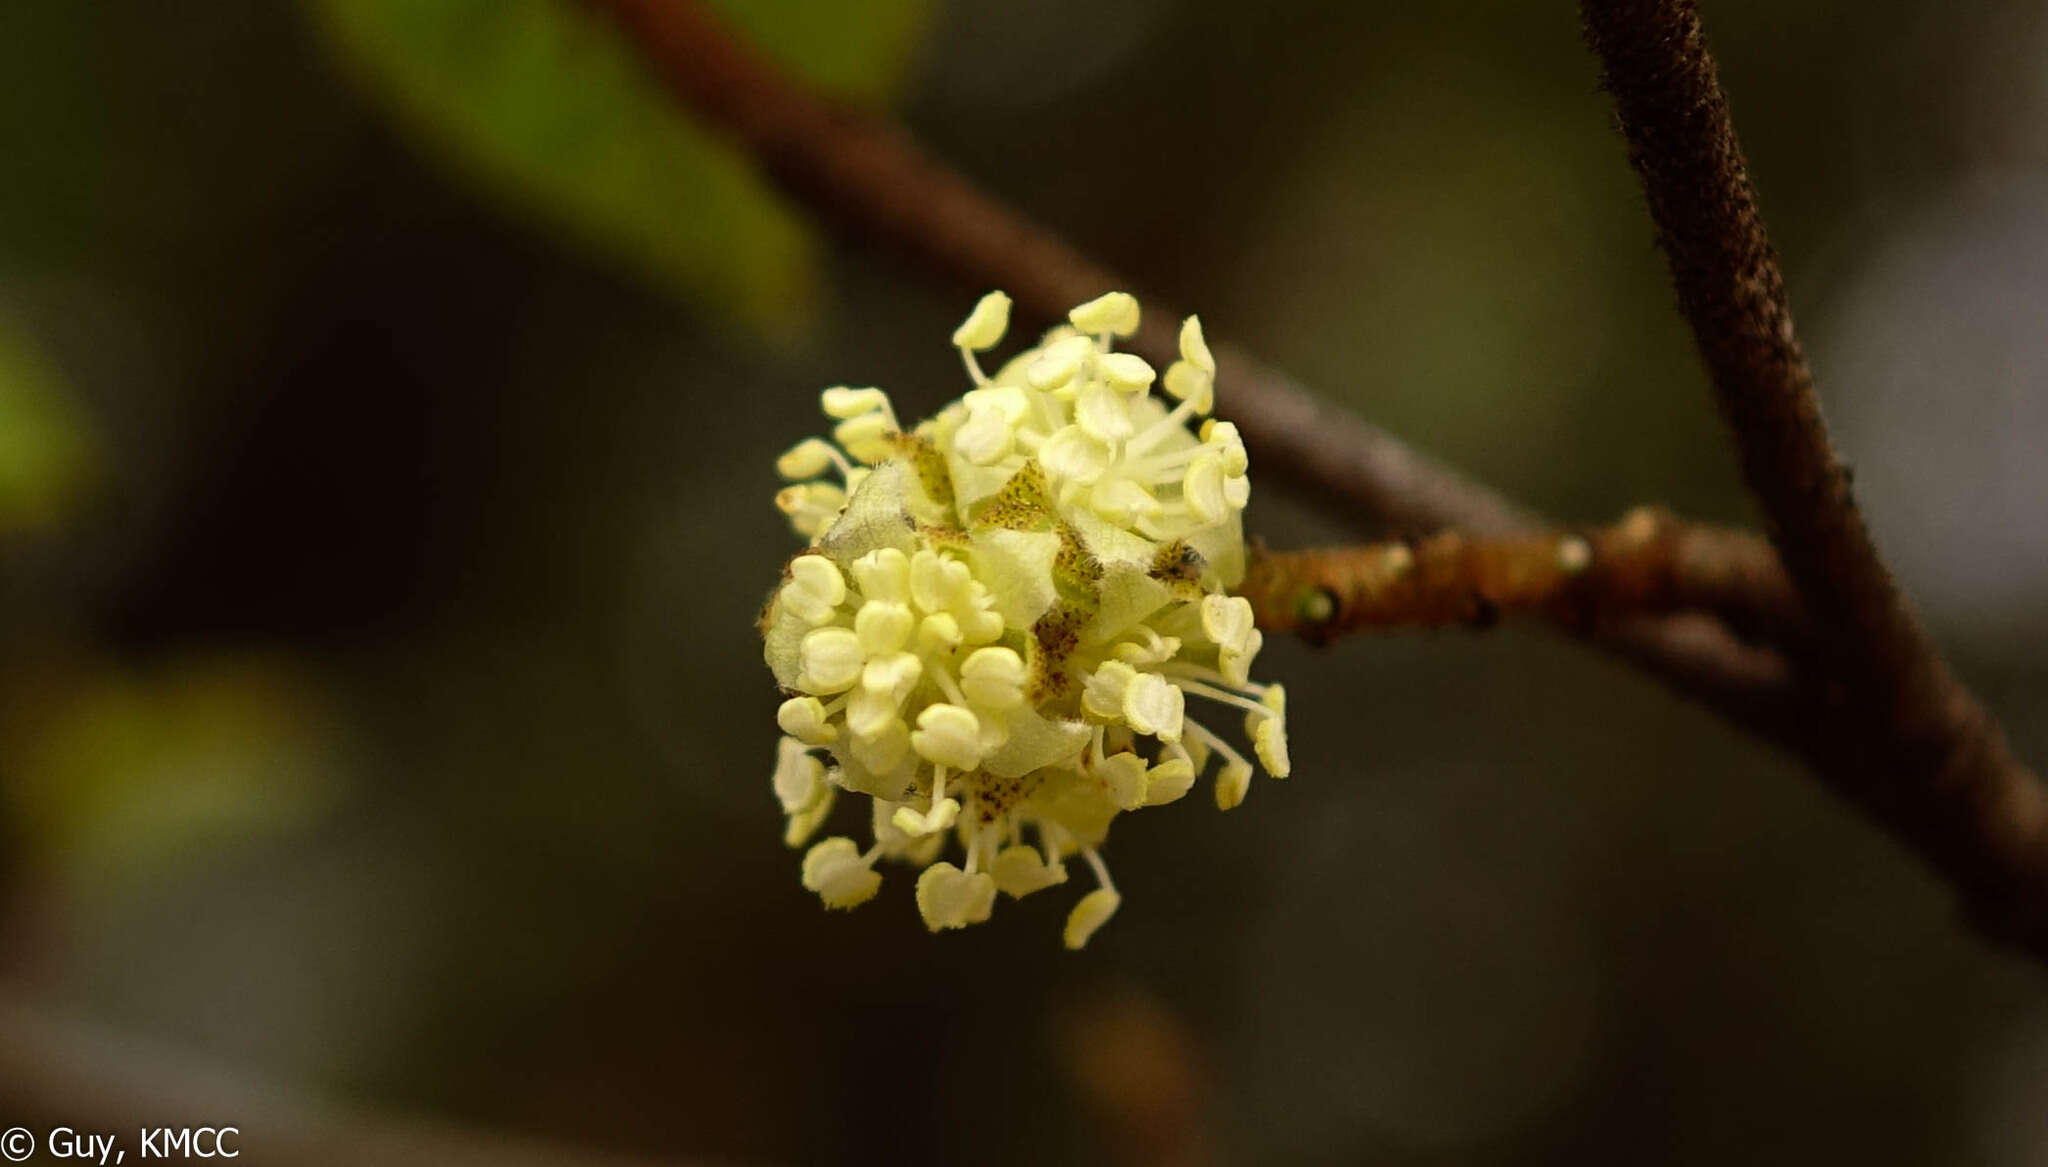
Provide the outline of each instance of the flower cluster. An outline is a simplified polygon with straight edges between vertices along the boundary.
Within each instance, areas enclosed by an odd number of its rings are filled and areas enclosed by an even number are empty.
[[[1235,425],[1208,416],[1216,367],[1196,317],[1184,321],[1177,359],[1161,379],[1145,360],[1112,347],[1139,326],[1137,300],[1114,292],[1072,310],[1069,321],[988,376],[979,361],[1006,333],[1010,302],[1000,291],[983,298],[952,337],[974,387],[931,419],[905,431],[882,390],[832,388],[821,399],[833,433],[801,442],[779,458],[779,507],[811,546],[792,560],[761,620],[768,664],[785,693],[773,788],[788,817],[787,843],[801,847],[820,829],[842,791],[872,799],[871,845],[836,835],[808,848],[802,881],[831,907],[852,908],[877,894],[883,858],[920,868],[915,901],[933,931],[985,921],[999,892],[1018,898],[1066,881],[1066,860],[1081,856],[1099,884],[1070,911],[1064,942],[1079,949],[1121,902],[1099,852],[1117,813],[1177,801],[1215,763],[1214,799],[1225,810],[1245,799],[1255,766],[1186,708],[1193,696],[1240,715],[1259,765],[1274,778],[1288,775],[1284,690],[1247,676],[1262,641],[1247,600],[1227,594],[1243,577],[1247,457]],[[941,859],[950,840],[961,845],[961,863]]]

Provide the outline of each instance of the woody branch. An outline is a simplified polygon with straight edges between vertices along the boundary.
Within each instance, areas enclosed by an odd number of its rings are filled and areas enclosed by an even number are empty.
[[[1255,553],[1240,593],[1251,600],[1261,628],[1325,640],[1362,629],[1491,624],[1503,616],[1535,614],[1572,627],[1593,628],[1643,616],[1690,610],[1719,612],[1759,638],[1791,642],[1801,637],[1806,617],[1767,547],[1743,531],[1681,521],[1662,511],[1643,507],[1611,527],[1585,531],[1478,537],[1452,531],[1421,539],[1321,550]]]
[[[1815,623],[1818,653],[1812,665],[1836,695],[1819,707],[1812,758],[1823,779],[1878,820],[1958,888],[1970,913],[1987,933],[2048,961],[2048,795],[2034,774],[2010,752],[1999,724],[1956,678],[1890,574],[1870,537],[1823,419],[1814,379],[1794,328],[1782,273],[1761,217],[1745,159],[1693,0],[1581,0],[1587,38],[1598,57],[1677,292],[1740,456],[1743,478],[1764,508],[1774,542]]]
[[[1670,0],[1584,0],[1589,37],[1601,58],[1681,296],[1744,456],[1745,475],[1762,500],[1807,611],[1823,616],[1818,655],[1806,655],[1807,642],[1748,645],[1729,626],[1753,615],[1740,606],[1566,627],[1764,739],[1793,751],[1840,793],[1887,826],[1959,889],[1984,929],[2048,961],[2048,796],[2006,749],[1997,726],[1946,669],[1877,561],[1826,439],[1720,89],[1691,5]],[[1130,286],[924,154],[899,129],[805,89],[740,42],[693,0],[586,0],[614,18],[672,96],[755,158],[782,188],[826,220],[975,287],[1005,287],[1025,311],[1049,318],[1108,289]],[[1322,404],[1289,378],[1237,351],[1217,349],[1219,391],[1230,397],[1248,445],[1277,475],[1360,524],[1420,532],[1457,528],[1468,538],[1541,531],[1554,525],[1357,418]],[[1132,348],[1158,360],[1174,347],[1163,313],[1153,313]]]

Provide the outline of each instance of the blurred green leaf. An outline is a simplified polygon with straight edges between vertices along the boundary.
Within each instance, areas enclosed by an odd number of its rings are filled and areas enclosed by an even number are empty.
[[[316,681],[280,659],[236,656],[180,658],[146,672],[90,671],[72,676],[45,676],[36,693],[20,695],[11,716],[0,727],[0,765],[10,776],[6,798],[40,849],[64,871],[91,878],[149,875],[225,843],[278,834],[304,825],[330,806],[339,788],[332,700]]]
[[[662,284],[770,332],[788,332],[806,321],[815,295],[815,242],[805,222],[737,154],[686,121],[605,21],[569,0],[312,0],[325,28],[361,79],[456,162],[513,203],[550,218],[587,242],[643,270]],[[922,26],[923,0],[871,0],[858,4],[829,4],[806,0],[729,0],[718,7],[758,44],[804,76],[850,97],[872,101],[887,96]]]
[[[20,335],[0,323],[0,536],[49,527],[62,519],[90,481],[95,460],[95,447],[91,433],[55,374]]]

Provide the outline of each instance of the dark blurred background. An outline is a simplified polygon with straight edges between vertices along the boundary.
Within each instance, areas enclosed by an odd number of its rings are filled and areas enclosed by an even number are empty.
[[[1537,630],[1367,637],[1321,652],[1276,644],[1260,669],[1290,688],[1296,776],[1220,816],[1203,796],[1119,823],[1110,850],[1126,906],[1082,955],[1060,950],[1056,896],[1004,906],[986,927],[928,937],[900,872],[859,912],[828,915],[800,885],[769,784],[775,699],[751,622],[793,540],[770,504],[773,454],[814,431],[820,386],[879,383],[921,415],[963,388],[947,336],[977,295],[830,238],[663,102],[600,20],[561,0],[219,0],[205,4],[8,0],[0,14],[0,962],[7,998],[172,1045],[275,1088],[592,1148],[754,1162],[2048,1163],[2048,1005],[2038,972],[1980,947],[1932,880],[1787,762],[1643,680]],[[723,0],[718,6],[791,67],[853,100],[886,107],[975,178],[1207,323],[1379,423],[1561,516],[1599,521],[1646,501],[1721,520],[1750,519],[1569,3],[1446,4]],[[1707,19],[1830,408],[1883,544],[2024,755],[2048,756],[2048,7],[2035,1],[1706,3]],[[1346,538],[1308,499],[1256,493],[1248,526],[1280,546]]]

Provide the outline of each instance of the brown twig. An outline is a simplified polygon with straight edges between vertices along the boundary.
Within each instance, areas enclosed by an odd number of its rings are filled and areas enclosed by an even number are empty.
[[[1984,928],[2048,959],[2048,796],[2032,773],[2010,754],[2000,727],[1952,674],[1877,554],[1823,421],[1812,375],[1794,331],[1782,277],[1692,0],[1582,0],[1581,10],[1668,261],[1680,304],[1709,371],[1718,405],[1736,440],[1746,483],[1762,503],[1782,559],[1816,619],[1821,666],[1841,690],[1821,729],[1827,777],[1846,794],[1871,810],[1935,867],[1959,884]]]
[[[1539,615],[1577,629],[1610,626],[1640,617],[1686,611],[1741,615],[1750,626],[1780,643],[1803,636],[1804,613],[1768,546],[1745,532],[1680,520],[1645,507],[1611,527],[1585,531],[1473,537],[1454,530],[1419,540],[1310,551],[1258,551],[1238,592],[1251,600],[1260,627],[1323,641],[1366,628],[1490,625],[1505,615]]]
[[[1068,308],[1108,291],[1133,286],[985,194],[960,174],[929,157],[895,127],[802,87],[736,36],[695,0],[588,0],[620,21],[661,82],[705,123],[735,139],[786,191],[833,225],[909,255],[924,265],[980,289],[1000,287],[1025,311],[1047,320],[1063,319]],[[1428,531],[1450,526],[1488,533],[1542,526],[1531,513],[1348,412],[1329,407],[1279,373],[1224,345],[1217,347],[1218,381],[1249,447],[1274,454],[1262,464],[1262,479],[1295,482],[1336,503],[1401,529]],[[1163,367],[1177,355],[1178,316],[1147,296],[1148,311],[1131,347]]]
[[[617,20],[662,83],[707,125],[728,135],[760,163],[784,190],[845,231],[879,242],[975,288],[1003,287],[1022,310],[1047,320],[1104,291],[1132,286],[983,193],[963,177],[927,156],[895,127],[807,90],[728,32],[718,19],[690,0],[587,0]],[[1476,535],[1547,529],[1554,525],[1354,416],[1325,404],[1284,375],[1223,344],[1216,349],[1219,391],[1257,460],[1262,480],[1292,485],[1356,525],[1423,533],[1454,527]],[[1767,739],[1800,747],[1785,729],[1799,719],[1759,713],[1796,702],[1785,660],[1741,640],[1712,618],[1659,621],[1597,632],[1593,641]],[[1163,367],[1176,355],[1175,315],[1148,298],[1148,312],[1131,347]]]
[[[1903,722],[1897,739],[1885,723],[1859,719],[1850,733],[1830,713],[1841,673],[1794,666],[1784,653],[1744,644],[1718,618],[1690,613],[1599,629],[1590,639],[1760,736],[1790,748],[1915,845],[2007,934],[2022,934],[2048,958],[2039,842],[2048,807],[2011,762],[1979,709],[1939,670],[1900,673],[1920,699],[1871,705],[1936,718]],[[733,138],[790,194],[846,230],[881,242],[977,288],[1003,287],[1026,312],[1048,319],[1106,290],[1129,286],[929,158],[893,127],[806,90],[733,37],[693,0],[586,0],[618,21],[661,82],[705,123]],[[1478,536],[1544,528],[1529,512],[1365,423],[1318,403],[1287,378],[1234,351],[1219,351],[1219,389],[1269,479],[1292,482],[1359,519],[1421,532],[1455,526]],[[1804,370],[1787,328],[1781,342],[1757,345],[1784,316],[1774,265],[1748,265],[1738,249],[1724,281],[1706,280],[1696,320],[1718,320],[1745,340],[1729,349],[1706,343],[1711,364]],[[1877,604],[1862,589],[1805,588],[1814,608],[1846,600],[1851,616],[1828,613],[1832,627],[1894,631],[1901,610],[1887,592]],[[1616,41],[1634,90],[1650,96],[1662,81],[1712,83],[1711,69],[1660,80],[1655,47]],[[1157,363],[1173,355],[1169,316],[1155,306],[1133,347]],[[1778,511],[1823,480],[1766,496],[1784,538],[1805,530]],[[1803,549],[1801,580],[1829,581],[1834,551]],[[1680,173],[1705,181],[1741,172],[1739,153],[1714,160]],[[1848,533],[1822,525],[1824,547],[1867,545],[1858,524]],[[1856,777],[1865,766],[1918,775],[1904,784]],[[1664,49],[1680,74],[1687,49],[1704,62],[1696,39]],[[1671,106],[1678,131],[1700,120],[1700,105]],[[1876,651],[1889,660],[1903,642],[1888,636]],[[1721,262],[1709,247],[1701,272]],[[1738,204],[1750,199],[1746,183],[1737,183]],[[1908,759],[1889,758],[1895,742]]]

